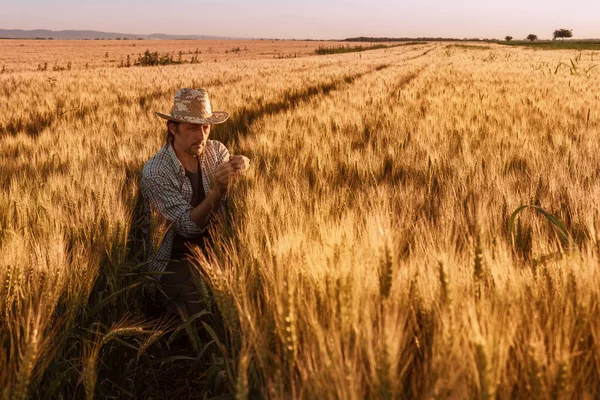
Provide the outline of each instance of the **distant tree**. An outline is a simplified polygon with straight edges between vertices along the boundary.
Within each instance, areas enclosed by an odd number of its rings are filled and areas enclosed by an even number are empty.
[[[505,36],[505,39],[507,42],[512,41],[513,37],[511,36]]]
[[[563,40],[565,39],[563,38],[570,38],[574,35],[573,34],[571,29],[558,29],[553,32],[553,40],[557,40],[555,39],[560,38]]]
[[[532,42],[537,40],[538,39],[537,35],[533,34],[529,34],[526,39],[532,41]]]

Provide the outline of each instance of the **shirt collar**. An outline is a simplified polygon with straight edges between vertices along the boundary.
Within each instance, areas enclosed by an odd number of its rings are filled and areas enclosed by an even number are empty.
[[[168,143],[164,146],[166,146],[166,152],[168,156],[169,159],[174,167],[178,172],[181,175],[185,175],[185,170],[183,166],[177,157],[173,147],[171,143]]]

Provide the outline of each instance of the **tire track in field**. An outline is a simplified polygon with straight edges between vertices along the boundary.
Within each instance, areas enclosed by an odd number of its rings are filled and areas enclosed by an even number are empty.
[[[236,141],[240,138],[248,134],[253,123],[265,116],[274,115],[294,108],[301,104],[306,103],[316,97],[328,95],[332,91],[343,89],[351,84],[356,80],[368,74],[380,71],[392,65],[390,64],[381,64],[372,69],[364,72],[347,75],[300,89],[290,89],[286,90],[281,98],[275,101],[263,104],[255,104],[235,110],[234,115],[227,120],[219,129],[222,140],[227,141]]]
[[[400,78],[393,86],[390,90],[388,97],[390,99],[397,99],[404,88],[405,88],[415,80],[427,67],[421,67],[416,70],[408,73],[400,77]]]
[[[430,52],[436,48],[436,46],[434,45],[429,48],[422,53],[418,55],[410,57],[402,61],[409,61],[417,59],[425,56]]]
[[[394,64],[389,63],[377,65],[370,70],[340,77],[300,89],[288,89],[279,100],[263,104],[255,104],[235,110],[234,115],[223,124],[219,130],[219,134],[220,140],[230,143],[236,142],[242,137],[248,135],[254,122],[266,116],[274,115],[295,108],[301,104],[304,104],[316,97],[325,96],[334,91],[341,90],[346,88],[357,80],[367,75],[378,72],[392,66]],[[417,77],[422,70],[422,68],[404,81],[404,85],[408,84]]]

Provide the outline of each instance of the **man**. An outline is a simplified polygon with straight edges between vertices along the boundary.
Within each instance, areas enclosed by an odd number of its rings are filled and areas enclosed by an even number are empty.
[[[160,283],[169,299],[190,315],[202,311],[201,299],[193,283],[188,259],[191,255],[190,246],[203,246],[212,220],[211,215],[221,210],[225,201],[230,182],[249,168],[249,159],[240,155],[231,156],[223,143],[208,139],[212,125],[225,122],[229,116],[225,111],[212,111],[207,90],[184,88],[177,91],[170,114],[155,113],[168,121],[166,143],[145,165],[142,172],[141,189],[145,204],[146,215],[153,214],[167,223],[169,227],[156,251],[149,255],[147,270],[157,272],[169,272],[160,278]],[[163,306],[170,300],[163,300]]]

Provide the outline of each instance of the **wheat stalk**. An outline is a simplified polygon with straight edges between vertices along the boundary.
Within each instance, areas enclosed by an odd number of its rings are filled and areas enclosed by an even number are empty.
[[[487,352],[485,341],[481,337],[475,344],[475,348],[476,362],[479,381],[479,399],[486,400],[494,399],[496,395],[496,385],[493,379],[491,361]]]

